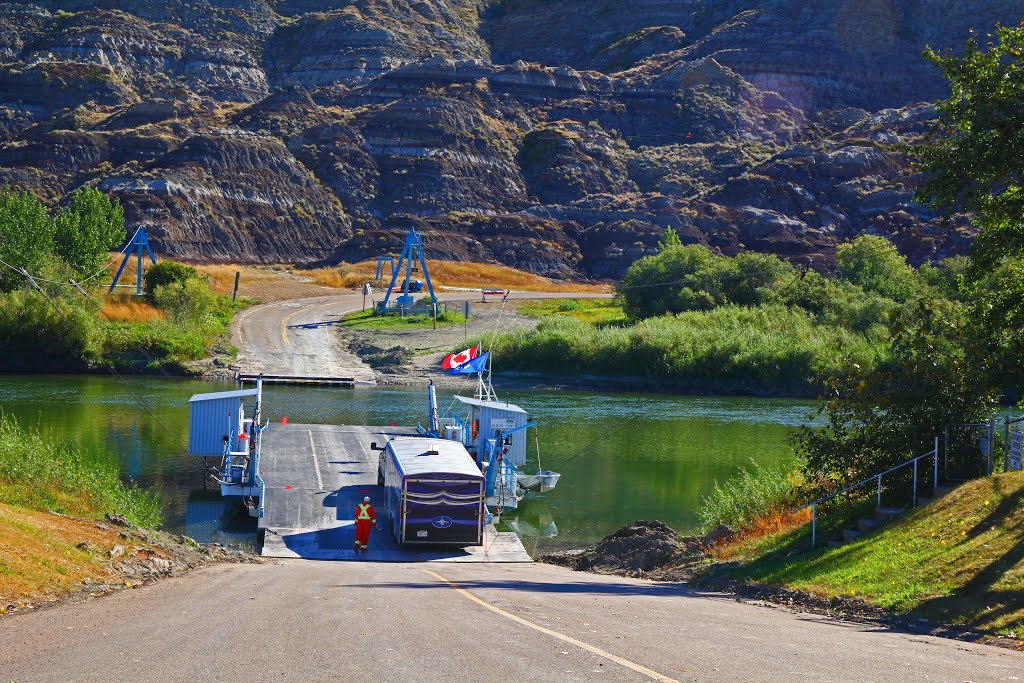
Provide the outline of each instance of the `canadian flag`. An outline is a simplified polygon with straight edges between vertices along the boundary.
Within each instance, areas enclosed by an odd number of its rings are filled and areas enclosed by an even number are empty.
[[[472,360],[478,356],[478,346],[475,346],[456,354],[451,354],[446,357],[442,364],[442,368],[449,370],[456,368]]]

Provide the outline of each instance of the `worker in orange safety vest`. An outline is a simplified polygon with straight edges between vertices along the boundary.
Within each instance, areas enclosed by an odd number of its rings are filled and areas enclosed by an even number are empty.
[[[379,527],[376,523],[376,519],[374,510],[370,502],[370,497],[366,496],[363,500],[357,507],[355,517],[355,522],[356,538],[354,548],[354,552],[358,553],[367,551],[369,538],[372,525]]]

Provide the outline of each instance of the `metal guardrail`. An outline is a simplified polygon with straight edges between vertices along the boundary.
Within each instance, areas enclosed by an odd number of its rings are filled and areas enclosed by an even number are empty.
[[[934,457],[933,475],[933,489],[938,487],[939,438],[935,436],[935,446],[933,450],[870,477],[839,491],[830,494],[792,511],[792,515],[808,508],[812,510],[812,537],[811,542],[812,548],[816,546],[816,533],[817,507],[821,504],[873,481],[877,481],[877,492],[876,509],[881,509],[882,481],[883,477],[907,466],[913,465],[913,506],[917,506],[918,461],[925,458]]]
[[[396,303],[390,303],[386,308],[382,308],[380,304],[376,304],[376,310],[381,313],[386,314],[397,314],[402,317],[411,316],[425,316],[429,317],[433,315],[434,311],[432,305],[414,304],[410,306],[403,306]],[[450,312],[462,313],[465,301],[439,301],[436,305],[438,314]]]

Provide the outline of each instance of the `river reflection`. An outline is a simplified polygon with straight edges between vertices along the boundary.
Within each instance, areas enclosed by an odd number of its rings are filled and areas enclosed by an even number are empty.
[[[683,532],[692,530],[698,521],[695,512],[702,495],[752,461],[768,465],[793,465],[795,458],[786,440],[790,430],[804,421],[811,405],[798,400],[722,397],[688,397],[555,391],[499,392],[502,398],[522,405],[540,424],[538,434],[543,467],[563,473],[557,489],[542,494],[530,493],[517,511],[505,511],[500,528],[518,532],[531,553],[588,545],[634,519],[661,519]],[[204,460],[186,455],[189,397],[195,393],[233,389],[233,384],[131,377],[124,382],[105,376],[0,376],[0,409],[59,438],[70,438],[117,453],[125,478],[160,490],[167,512],[167,528],[205,541],[250,548],[254,542],[253,520],[225,509],[211,486],[204,490]],[[392,387],[352,390],[331,387],[266,387],[264,414],[276,422],[286,415],[291,423],[398,425],[410,426],[427,419],[427,401],[424,389]],[[536,470],[535,438],[531,429],[528,472]],[[438,391],[442,409],[452,401],[453,391]]]

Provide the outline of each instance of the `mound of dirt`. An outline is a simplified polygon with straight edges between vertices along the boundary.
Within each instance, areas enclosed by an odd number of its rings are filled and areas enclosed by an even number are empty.
[[[704,550],[731,534],[732,530],[723,526],[702,537],[683,537],[664,522],[656,521],[638,520],[627,525],[603,539],[593,548],[582,551],[570,551],[543,556],[540,561],[569,567],[577,570],[669,581],[688,581],[697,570],[707,566],[711,562]]]

